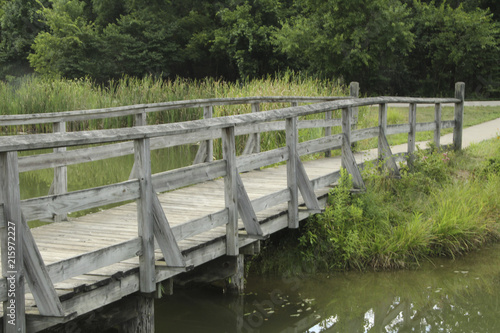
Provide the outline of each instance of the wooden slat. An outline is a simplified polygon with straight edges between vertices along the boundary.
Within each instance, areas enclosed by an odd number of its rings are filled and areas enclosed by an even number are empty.
[[[320,138],[303,142],[297,144],[297,155],[301,156],[309,154],[312,154],[329,150],[340,149],[342,142],[342,134],[336,134],[336,135],[325,137]]]
[[[351,141],[352,143],[367,139],[373,138],[378,136],[379,132],[379,128],[377,127],[373,127],[369,128],[353,130],[351,133]]]
[[[410,125],[408,124],[397,124],[393,125],[389,125],[387,126],[386,135],[398,134],[403,133],[409,133],[410,129]]]
[[[256,169],[273,164],[285,161],[288,159],[288,151],[286,147],[283,147],[264,152],[252,154],[248,155],[238,156],[236,161],[238,170],[240,170],[240,172],[244,172]]]
[[[429,131],[435,131],[436,127],[436,123],[434,122],[429,122],[425,123],[416,123],[415,129],[416,127],[416,132]]]
[[[227,208],[218,212],[178,225],[172,227],[172,231],[175,237],[178,242],[182,240],[186,239],[198,234],[208,231],[220,226],[226,225],[228,221],[228,213]]]
[[[208,163],[204,163],[156,174],[152,176],[154,187],[157,192],[161,192],[168,191],[191,185],[197,184],[203,182],[225,176],[226,170],[226,161],[215,161]]]
[[[125,182],[84,190],[76,191],[60,195],[56,195],[24,200],[20,203],[27,220],[51,219],[55,215],[68,213],[101,206],[135,199],[139,198],[139,184],[138,180],[130,180]]]

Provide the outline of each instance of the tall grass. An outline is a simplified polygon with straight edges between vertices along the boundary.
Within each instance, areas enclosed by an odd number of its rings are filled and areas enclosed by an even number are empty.
[[[273,240],[269,242],[254,268],[269,272],[324,271],[354,269],[407,267],[437,256],[453,257],[476,249],[487,242],[500,239],[500,139],[494,139],[457,153],[417,150],[414,169],[410,170],[403,165],[401,179],[391,179],[374,168],[366,167],[363,175],[367,185],[367,193],[351,194],[352,181],[349,175],[343,172],[339,185],[331,191],[326,211],[309,219],[299,230],[287,234],[277,241]]]

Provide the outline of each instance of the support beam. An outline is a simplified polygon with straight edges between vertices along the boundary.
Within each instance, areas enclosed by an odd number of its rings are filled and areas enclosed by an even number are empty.
[[[237,197],[238,199],[238,211],[241,218],[245,227],[248,236],[256,238],[264,238],[264,235],[259,223],[255,212],[253,208],[252,204],[246,191],[241,177],[236,170],[236,178],[238,189]]]
[[[234,126],[233,126],[222,129],[222,139],[223,157],[226,162],[226,176],[224,177],[225,199],[225,205],[228,210],[228,222],[226,226],[226,249],[227,255],[235,256],[239,254],[238,237],[238,211],[237,207],[238,199],[237,192],[238,194],[236,159],[235,136]]]
[[[298,207],[298,195],[297,172],[297,148],[298,136],[297,121],[296,117],[286,118],[286,141],[288,150],[287,171],[287,183],[290,194],[290,199],[288,203],[288,228],[299,228]]]
[[[134,141],[136,173],[140,186],[140,197],[137,201],[138,227],[138,233],[142,240],[142,250],[139,258],[140,280],[140,291],[144,293],[149,293],[154,292],[156,288],[154,246],[154,221],[152,209],[153,205],[153,190],[151,176],[150,143],[149,139],[139,139]]]
[[[239,254],[236,258],[235,256],[236,264],[236,273],[229,277],[229,281],[227,289],[227,292],[234,294],[240,295],[244,293],[244,256],[243,254]]]
[[[7,290],[12,292],[7,292],[7,299],[3,304],[3,332],[8,333],[26,333],[25,301],[25,290],[24,286],[25,282],[23,257],[24,259],[24,242],[22,220],[19,183],[18,160],[17,152],[0,153],[0,201],[3,205],[5,224],[0,229],[0,236],[2,264],[2,276],[7,282]]]
[[[168,267],[186,267],[186,265],[180,249],[174,236],[157,195],[153,192],[151,195],[153,200],[152,204],[154,221],[154,235],[165,259],[165,261]]]
[[[453,135],[453,145],[455,150],[460,150],[462,147],[463,120],[464,109],[465,89],[465,83],[461,82],[457,82],[455,86],[455,97],[461,101],[459,103],[455,103],[455,110],[454,115],[455,123]]]
[[[353,107],[352,109],[351,118],[352,116],[351,122],[352,128],[354,131],[357,127],[358,120],[359,108],[357,107]],[[350,96],[354,98],[359,98],[359,83],[357,82],[351,82],[350,85]]]
[[[342,161],[345,161],[343,166],[352,176],[353,185],[354,189],[358,189],[365,190],[366,188],[360,172],[353,154],[351,149],[349,140],[348,140],[346,135],[344,133],[344,138],[342,146]]]
[[[321,208],[318,201],[312,185],[309,179],[303,164],[299,157],[296,155],[297,175],[297,184],[305,203],[307,208],[312,212],[319,213],[321,212]]]
[[[380,128],[379,137],[379,158],[383,165],[389,172],[390,176],[393,177],[400,178],[401,176],[394,156],[393,156],[391,148],[388,142],[386,137],[385,132],[382,128]]]
[[[122,324],[120,332],[125,333],[150,333],[155,332],[154,319],[154,297],[147,295],[141,294],[143,295],[137,295],[129,296],[134,298],[135,307],[131,308],[135,311],[134,318]],[[127,311],[131,311],[128,308]]]
[[[23,229],[24,240],[23,253],[24,264],[26,275],[26,279],[29,285],[37,306],[41,315],[56,317],[63,317],[64,313],[63,308],[55,289],[41,255],[29,228],[23,216],[21,225]]]
[[[441,126],[442,107],[441,103],[436,103],[435,106],[435,120],[436,128],[434,132],[434,143],[435,145],[439,150],[440,146]]]
[[[410,129],[408,135],[408,144],[407,142],[408,150],[408,162],[411,168],[412,164],[413,166],[414,157],[413,153],[414,154],[416,147],[416,125],[417,123],[416,118],[417,106],[415,103],[411,103],[409,107],[409,121]]]

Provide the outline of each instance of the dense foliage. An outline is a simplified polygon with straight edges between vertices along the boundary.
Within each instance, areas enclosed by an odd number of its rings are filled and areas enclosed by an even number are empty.
[[[331,190],[325,212],[312,217],[297,231],[289,231],[279,239],[272,239],[267,244],[262,255],[256,259],[254,269],[269,273],[289,273],[376,268],[396,268],[412,266],[423,260],[437,256],[455,256],[476,249],[486,242],[500,238],[500,137],[456,153],[432,149],[428,151],[420,150],[416,152],[413,167],[411,171],[406,164],[401,167],[401,179],[388,178],[386,174],[379,172],[377,168],[369,167],[364,170],[364,177],[368,190],[360,194],[351,194],[352,178],[344,169],[338,186]]]
[[[165,78],[181,77],[200,78],[209,76],[233,81],[270,75],[289,69],[320,77],[334,78],[345,82],[360,81],[365,92],[371,93],[449,95],[455,81],[466,81],[469,95],[485,98],[500,95],[499,28],[500,7],[497,0],[349,0],[223,0],[215,1],[123,0],[0,0],[0,76],[20,75],[30,71],[70,78],[90,77],[102,83],[126,75],[142,77],[147,74]]]

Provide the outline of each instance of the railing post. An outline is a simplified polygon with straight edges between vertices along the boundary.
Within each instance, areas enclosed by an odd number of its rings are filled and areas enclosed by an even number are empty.
[[[379,104],[379,126],[378,147],[378,156],[379,160],[383,159],[384,153],[383,148],[383,144],[381,141],[383,140],[382,136],[386,133],[387,133],[387,103],[383,103]]]
[[[343,108],[342,111],[342,132],[344,135],[344,140],[346,140],[347,141],[342,144],[344,145],[345,143],[346,147],[350,147],[351,145],[351,113],[352,109],[349,107],[347,108]],[[341,159],[341,163],[342,167],[346,168],[346,157],[342,153]]]
[[[455,98],[461,101],[455,104],[455,114],[454,112],[455,123],[453,135],[453,145],[455,150],[460,150],[462,147],[463,118],[464,110],[465,88],[465,82],[457,82],[455,86]]]
[[[20,201],[18,162],[17,152],[7,152],[5,153],[0,153],[0,203],[3,203],[4,219],[4,224],[0,226],[0,235],[2,263],[2,276],[7,283],[7,300],[3,302],[3,332],[10,333],[26,332],[25,311],[25,279],[23,259],[23,230]]]
[[[223,157],[226,162],[226,176],[224,177],[225,197],[225,205],[228,211],[228,222],[226,226],[226,255],[235,256],[239,254],[238,234],[238,225],[237,194],[237,176],[236,159],[235,136],[235,130],[233,125],[222,129],[222,139]]]
[[[53,193],[57,195],[67,193],[68,189],[67,178],[67,168],[68,167],[64,166],[54,168]],[[58,122],[53,124],[53,133],[66,133],[66,122]],[[59,215],[54,215],[54,222],[59,222],[67,220],[67,214],[63,214]],[[54,152],[62,152],[66,151],[66,147],[59,148],[53,148]]]
[[[332,111],[326,111],[325,114],[325,119],[327,122],[332,119],[333,113]],[[325,127],[325,137],[331,136],[331,131],[332,133],[331,127],[327,126],[329,127]],[[325,153],[325,157],[331,157],[331,150],[327,150]]]
[[[413,165],[414,157],[413,155],[415,151],[416,145],[416,115],[417,107],[415,103],[411,103],[409,106],[409,123],[410,127],[408,135],[408,155],[409,159],[408,161],[411,167]]]
[[[434,132],[434,143],[435,145],[439,150],[440,146],[441,126],[442,107],[441,103],[436,103],[435,106],[435,120],[436,128]]]
[[[287,185],[290,192],[290,199],[288,203],[288,228],[299,228],[298,207],[298,195],[297,172],[297,162],[296,158],[298,137],[297,121],[297,117],[286,118],[286,142],[288,149],[287,172]]]
[[[206,141],[207,150],[206,151],[207,155],[205,161],[205,162],[209,162],[213,161],[213,141],[214,140],[210,139]],[[209,119],[213,117],[213,106],[205,106],[204,109],[204,119]]]
[[[350,85],[350,96],[354,98],[359,98],[359,83],[357,82],[351,82]],[[352,126],[352,130],[357,128],[358,118],[359,108],[357,107],[353,107],[352,110],[352,118],[351,122]]]
[[[140,291],[144,293],[150,293],[155,291],[156,287],[154,247],[154,234],[153,230],[154,226],[153,213],[153,191],[151,175],[150,143],[149,139],[139,139],[134,141],[135,161],[135,177],[138,178],[140,186],[140,197],[137,201],[138,225],[138,233],[142,240],[142,250],[139,256],[139,265]]]
[[[254,143],[255,141],[253,153],[260,153],[260,132],[258,132],[253,134],[254,136]],[[260,103],[252,103],[251,106],[251,111],[252,113],[256,113],[260,112]]]

